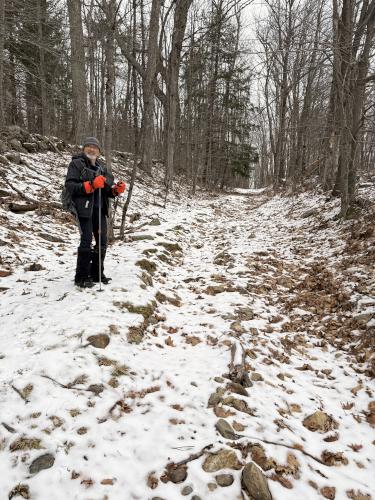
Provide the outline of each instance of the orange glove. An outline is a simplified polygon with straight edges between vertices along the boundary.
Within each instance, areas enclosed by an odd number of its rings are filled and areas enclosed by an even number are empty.
[[[124,192],[126,188],[126,186],[125,182],[121,181],[120,181],[112,188],[113,194],[118,195]]]
[[[90,181],[85,181],[83,184],[84,189],[86,193],[86,194],[90,194],[94,192],[94,188],[91,183]]]
[[[102,175],[97,175],[92,182],[92,185],[94,189],[100,188],[104,188],[105,182],[105,177]]]

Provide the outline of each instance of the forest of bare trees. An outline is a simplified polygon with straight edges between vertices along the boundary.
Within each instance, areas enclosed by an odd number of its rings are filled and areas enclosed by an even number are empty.
[[[193,0],[85,0],[0,0],[0,126],[17,125],[39,134],[58,136],[78,146],[85,135],[96,135],[104,145],[107,163],[110,168],[110,150],[124,150],[134,154],[134,177],[137,168],[150,174],[153,159],[163,161],[166,192],[176,173],[185,175],[193,193],[198,186],[210,189],[255,186],[272,186],[276,191],[286,189],[296,192],[308,182],[341,197],[342,216],[350,216],[356,205],[356,185],[361,174],[373,176],[375,155],[374,71],[375,0],[267,0],[261,4],[245,0],[219,0],[200,2]],[[255,22],[249,23],[249,12]]]

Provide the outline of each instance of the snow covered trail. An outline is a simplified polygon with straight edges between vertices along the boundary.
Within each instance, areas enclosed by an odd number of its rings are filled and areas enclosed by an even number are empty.
[[[17,271],[0,282],[6,288],[1,295],[0,371],[2,381],[0,399],[0,500],[19,495],[36,500],[64,499],[103,500],[199,499],[226,500],[246,499],[247,482],[254,483],[254,476],[240,486],[243,466],[253,461],[264,471],[256,500],[290,500],[327,498],[369,500],[375,488],[374,384],[348,353],[331,342],[317,325],[353,316],[351,309],[341,311],[341,304],[348,305],[344,290],[338,293],[325,266],[332,264],[345,245],[328,219],[327,228],[312,236],[310,219],[292,216],[306,206],[306,200],[268,199],[264,193],[250,193],[246,196],[232,195],[174,205],[160,214],[160,222],[154,219],[134,241],[110,247],[105,271],[115,279],[101,294],[95,290],[79,291],[72,287],[72,253],[77,241],[60,248],[57,265],[55,252],[35,249],[35,257],[43,255],[42,271]],[[235,383],[236,366],[246,373],[241,385]]]

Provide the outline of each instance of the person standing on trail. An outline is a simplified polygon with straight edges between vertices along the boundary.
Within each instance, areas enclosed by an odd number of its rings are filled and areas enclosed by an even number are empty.
[[[76,217],[77,223],[80,233],[80,243],[78,248],[75,278],[75,284],[82,288],[91,288],[95,282],[99,282],[99,265],[101,265],[101,280],[104,285],[112,279],[104,275],[104,263],[107,247],[107,217],[109,213],[109,200],[116,197],[125,191],[126,186],[124,182],[120,181],[115,184],[113,175],[108,171],[103,163],[98,160],[101,148],[98,140],[94,137],[89,137],[84,140],[81,152],[73,156],[68,168],[64,187],[71,198],[72,211]],[[101,220],[101,233],[99,242],[99,216]],[[91,248],[93,234],[95,239],[95,248]],[[99,243],[101,246],[101,263],[99,263]]]

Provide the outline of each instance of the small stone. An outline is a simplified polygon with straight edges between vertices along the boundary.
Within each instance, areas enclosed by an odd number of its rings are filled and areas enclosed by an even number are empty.
[[[214,296],[225,292],[228,291],[226,287],[222,285],[210,285],[202,292],[209,295]]]
[[[51,421],[55,428],[61,427],[63,425],[64,421],[64,420],[59,417],[55,415],[49,417]]]
[[[249,321],[253,319],[254,319],[254,314],[253,310],[247,307],[243,307],[236,309],[235,312],[236,315],[238,320],[245,321]]]
[[[241,384],[234,382],[230,382],[232,383],[228,384],[228,389],[232,392],[240,395],[247,396],[249,395],[245,387],[244,388]]]
[[[154,236],[147,234],[134,234],[131,236],[131,240],[134,241],[150,240],[154,240]]]
[[[36,474],[42,470],[50,468],[54,465],[55,459],[53,455],[48,453],[40,456],[35,459],[31,464],[29,468],[29,472],[32,474]]]
[[[243,488],[245,489],[249,496],[251,500],[272,500],[272,496],[268,486],[267,479],[259,467],[252,462],[246,464],[242,472],[242,477],[241,479]]]
[[[242,432],[244,431],[246,427],[242,424],[236,421],[233,421],[232,426],[234,430],[238,432]]]
[[[187,485],[187,486],[184,487],[181,491],[181,495],[186,496],[193,492],[193,488],[192,487]]]
[[[34,263],[30,265],[24,268],[26,269],[23,270],[28,271],[38,271],[45,270],[45,268],[40,264],[38,263]]]
[[[324,412],[320,411],[316,411],[316,412],[310,415],[303,420],[303,425],[308,429],[313,432],[318,431],[324,433],[329,431],[338,427],[338,425],[333,418]]]
[[[242,325],[240,321],[234,321],[230,326],[230,328],[234,333],[241,334],[246,332],[246,330]]]
[[[220,475],[216,475],[215,478],[219,486],[223,487],[227,487],[234,483],[234,478],[232,474],[218,474]]]
[[[245,351],[247,356],[248,356],[252,359],[256,359],[257,357],[257,355],[254,351],[250,349],[246,349],[246,351]]]
[[[200,497],[197,495],[192,495],[194,496],[190,499],[193,500],[202,500],[201,497]]]
[[[329,487],[327,486],[320,489],[320,492],[324,498],[326,498],[330,500],[334,500],[335,498],[336,492],[336,488],[334,487]]]
[[[149,223],[150,226],[156,226],[161,225],[161,223],[159,219],[157,218],[153,218]]]
[[[366,414],[366,420],[370,425],[375,426],[375,401],[370,401],[368,405],[368,411]]]
[[[60,237],[49,233],[45,233],[41,232],[42,233],[38,233],[38,237],[39,236],[47,241],[60,243],[64,243],[65,241],[64,239]]]
[[[304,212],[301,216],[302,218],[306,218],[310,217],[314,215],[317,215],[318,213],[317,209],[313,208]]]
[[[167,472],[167,473],[169,480],[176,484],[183,482],[186,479],[187,475],[187,466],[183,465],[176,468],[169,468]]]
[[[12,273],[12,271],[10,270],[1,270],[0,268],[0,277],[6,277],[11,275]]]
[[[222,418],[217,421],[217,422],[215,426],[216,430],[226,439],[234,440],[239,439],[239,437],[234,431],[230,424],[225,420]]]
[[[255,382],[259,381],[263,381],[264,380],[261,374],[260,374],[256,372],[252,372],[251,375],[251,380]]]
[[[221,397],[219,393],[215,392],[210,395],[208,402],[208,407],[214,407],[220,403],[222,398]]]
[[[217,489],[217,484],[215,483],[208,483],[207,486],[209,490],[209,491],[213,491]]]
[[[88,388],[88,390],[92,392],[96,395],[98,396],[99,394],[103,392],[105,388],[103,384],[91,384]]]
[[[141,219],[141,213],[137,212],[136,213],[130,214],[129,217],[129,221],[131,224],[135,222],[136,221]]]
[[[234,261],[233,257],[226,252],[224,251],[222,251],[214,257],[214,264],[219,265],[225,265],[233,262]]]
[[[374,312],[370,311],[366,311],[368,312],[363,312],[358,314],[354,316],[354,319],[357,321],[366,323],[371,320],[374,315]]]
[[[105,485],[114,485],[115,480],[111,478],[106,478],[102,480],[101,480],[100,484]]]
[[[238,399],[232,396],[230,396],[223,399],[222,403],[236,409],[238,411],[246,413],[249,415],[254,416],[256,411],[255,409],[249,407],[245,400],[241,400],[243,399]]]
[[[94,347],[103,349],[107,347],[110,341],[110,337],[106,334],[96,334],[98,335],[93,335],[88,337],[88,342]]]
[[[215,472],[221,469],[227,468],[231,469],[238,470],[242,467],[237,457],[236,453],[232,450],[222,449],[215,453],[209,453],[204,462],[202,467],[205,472]]]
[[[224,383],[224,379],[221,377],[214,377],[214,381],[218,383]]]

